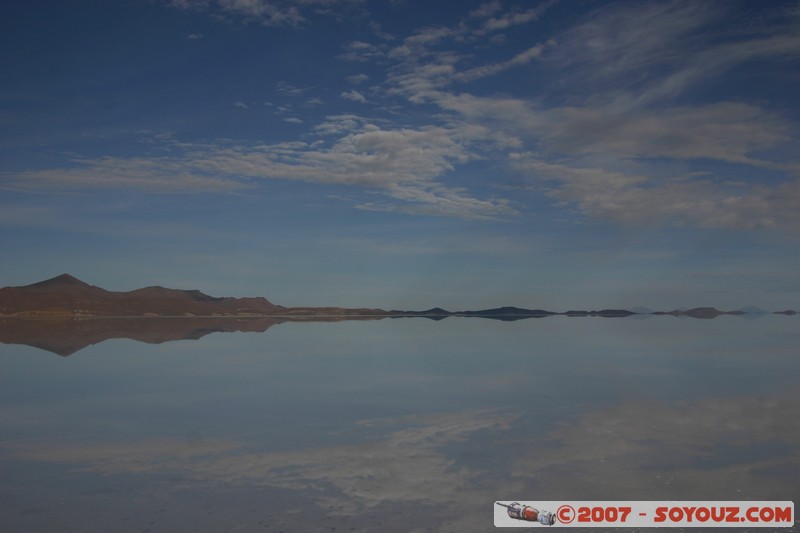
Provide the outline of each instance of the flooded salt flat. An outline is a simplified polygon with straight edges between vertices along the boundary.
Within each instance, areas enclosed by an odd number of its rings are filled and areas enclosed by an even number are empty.
[[[770,316],[751,321],[726,316],[710,321],[655,316],[646,320],[554,317],[506,322],[468,318],[434,321],[418,318],[357,322],[279,324],[262,333],[216,333],[199,339],[150,344],[127,340],[108,340],[64,357],[26,345],[0,345],[0,528],[4,531],[490,531],[495,500],[798,500],[800,472],[800,333],[796,317]]]

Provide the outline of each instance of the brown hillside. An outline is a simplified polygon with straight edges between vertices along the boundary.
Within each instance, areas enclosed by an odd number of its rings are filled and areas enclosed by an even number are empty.
[[[284,308],[273,304],[264,298],[223,298],[213,297],[196,290],[180,290],[161,287],[149,287],[126,292],[114,292],[90,285],[66,273],[51,279],[22,287],[7,287],[0,289],[0,315],[41,317],[56,316],[224,316],[273,313]]]

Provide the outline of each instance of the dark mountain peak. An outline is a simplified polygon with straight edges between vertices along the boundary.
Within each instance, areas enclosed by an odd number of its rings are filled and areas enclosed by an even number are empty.
[[[425,311],[421,311],[420,313],[434,315],[448,315],[451,313],[450,312],[440,307],[434,307],[436,308],[432,308]]]
[[[105,290],[87,283],[69,274],[63,274],[43,281],[28,285],[19,287],[12,287],[11,289],[17,291],[26,291],[32,294],[60,294],[83,295],[92,295],[107,294]]]
[[[65,273],[55,277],[29,285],[27,287],[38,287],[42,288],[51,287],[64,287],[68,286],[85,287],[91,287],[90,285],[69,274]]]

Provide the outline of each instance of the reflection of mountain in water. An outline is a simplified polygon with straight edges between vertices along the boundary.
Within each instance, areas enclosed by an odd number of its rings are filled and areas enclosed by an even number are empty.
[[[638,314],[631,311],[619,309],[606,309],[598,311],[569,311],[565,313],[560,313],[538,309],[534,310],[507,306],[498,308],[475,311],[448,311],[441,308],[435,308],[424,311],[401,311],[395,310],[388,312],[391,317],[422,317],[435,320],[441,320],[448,317],[473,317],[507,321],[512,321],[531,318],[543,318],[557,315],[616,318],[626,317]]]
[[[109,339],[124,338],[154,344],[177,340],[199,339],[208,334],[218,332],[263,332],[272,326],[286,320],[278,318],[209,318],[114,318],[74,319],[0,319],[0,341],[9,344],[24,344],[52,352],[62,356],[68,356],[89,346]]]

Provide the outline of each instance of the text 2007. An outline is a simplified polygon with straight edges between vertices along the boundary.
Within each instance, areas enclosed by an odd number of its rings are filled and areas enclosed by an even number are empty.
[[[601,522],[625,522],[632,509],[631,507],[601,507],[580,507],[577,511],[577,521],[590,523]]]

